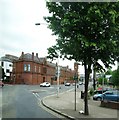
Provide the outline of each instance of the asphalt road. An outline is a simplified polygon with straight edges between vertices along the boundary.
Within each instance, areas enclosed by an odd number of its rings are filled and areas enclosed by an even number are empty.
[[[47,95],[57,94],[57,86],[45,87],[39,87],[39,85],[5,85],[4,88],[1,88],[2,94],[2,118],[60,118],[63,116],[58,115],[54,113],[53,113],[45,108],[40,104],[41,99],[44,97],[49,96]],[[63,85],[62,84],[60,91],[61,92],[74,88],[74,86],[67,87]]]

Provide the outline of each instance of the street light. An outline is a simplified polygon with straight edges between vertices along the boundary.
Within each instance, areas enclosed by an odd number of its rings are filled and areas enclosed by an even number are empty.
[[[57,97],[59,97],[59,81],[60,73],[59,60],[59,56],[58,54],[57,65]],[[41,25],[48,25],[50,24],[44,23],[35,23],[36,26]]]
[[[35,23],[35,25],[42,25],[39,23]]]
[[[50,24],[44,23],[35,23],[36,27],[38,25],[48,25]]]

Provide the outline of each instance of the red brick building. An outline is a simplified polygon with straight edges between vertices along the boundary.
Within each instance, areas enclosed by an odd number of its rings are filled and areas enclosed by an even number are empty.
[[[23,51],[22,53],[18,60],[14,61],[13,66],[13,80],[15,84],[39,84],[46,81],[50,82],[52,84],[56,84],[57,82],[58,81],[54,80],[54,79],[56,72],[56,64],[50,62],[45,59],[47,58],[40,58],[39,59],[38,54],[37,52],[35,56],[34,53],[30,54],[29,53],[25,54],[24,53]],[[68,81],[72,82],[73,80],[74,72],[75,71],[68,68],[69,67],[64,67],[60,66],[60,84],[65,83],[63,82]]]

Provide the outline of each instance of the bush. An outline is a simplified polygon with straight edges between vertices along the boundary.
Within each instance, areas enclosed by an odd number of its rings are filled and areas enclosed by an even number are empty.
[[[92,88],[90,88],[89,92],[90,96],[94,95],[94,89]]]

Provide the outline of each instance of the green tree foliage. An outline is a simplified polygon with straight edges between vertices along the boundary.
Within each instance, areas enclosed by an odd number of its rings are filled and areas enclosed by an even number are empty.
[[[114,85],[119,87],[119,67],[117,70],[113,71],[111,79],[111,81]]]
[[[104,82],[104,84],[107,84],[108,82],[106,78],[101,77],[99,78],[98,79],[98,83],[102,85],[103,83]],[[103,81],[103,80],[104,80],[104,81]]]
[[[109,65],[114,63],[114,62],[117,58],[119,51],[117,50],[119,43],[119,39],[118,41],[119,35],[119,6],[119,2],[111,3],[106,2],[104,3],[82,2],[51,2],[47,2],[46,6],[51,14],[50,16],[44,17],[45,19],[49,24],[49,28],[52,29],[54,35],[58,35],[57,44],[49,48],[48,49],[49,58],[53,59],[58,56],[59,51],[62,58],[66,58],[70,60],[74,59],[75,61],[80,62],[84,65],[85,73],[85,94],[84,99],[85,103],[84,110],[84,114],[87,115],[89,114],[88,105],[87,94],[88,96],[88,90],[89,76],[91,72],[91,65],[97,63],[99,59],[100,60],[104,63],[105,67],[109,67]]]
[[[105,75],[112,75],[112,71],[110,67],[106,72]]]

